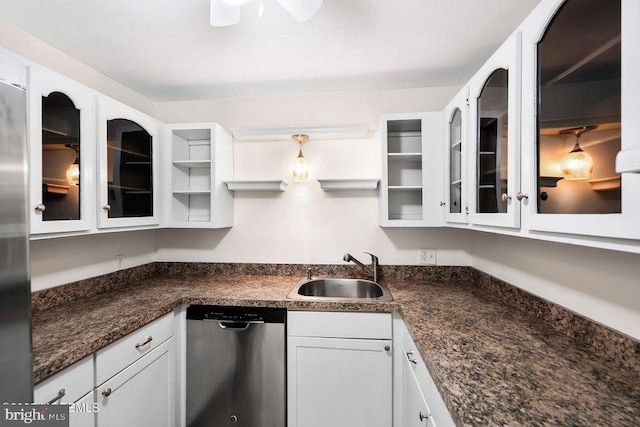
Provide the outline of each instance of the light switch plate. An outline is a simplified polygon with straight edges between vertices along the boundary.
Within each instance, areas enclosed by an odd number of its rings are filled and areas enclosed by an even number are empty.
[[[437,263],[437,249],[419,249],[419,264],[422,265],[436,265]]]

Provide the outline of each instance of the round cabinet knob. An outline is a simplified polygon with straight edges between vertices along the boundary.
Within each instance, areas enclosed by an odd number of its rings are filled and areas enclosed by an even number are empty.
[[[389,345],[385,345],[384,350],[386,351],[390,351],[390,349],[391,349]]]
[[[40,212],[44,212],[46,210],[46,206],[45,205],[41,203],[42,204],[38,204],[35,208],[36,211]]]
[[[423,414],[420,410],[419,415],[419,419],[421,422],[427,420],[429,417],[430,416]]]
[[[109,389],[103,390],[101,394],[106,397],[110,396],[112,392],[111,388],[107,388]]]
[[[237,423],[238,421],[238,417],[236,415],[232,415],[230,418],[230,422],[233,423]]]
[[[527,194],[523,194],[522,192],[518,192],[516,196],[518,201],[522,201],[524,199],[528,199],[529,195]]]
[[[104,211],[109,212],[111,210],[111,206],[107,204],[108,205],[103,206],[103,210],[106,210]]]
[[[445,206],[446,204],[446,202],[442,201],[440,201],[440,206]]]
[[[513,198],[506,193],[502,193],[501,198],[503,202],[505,202],[512,199]]]

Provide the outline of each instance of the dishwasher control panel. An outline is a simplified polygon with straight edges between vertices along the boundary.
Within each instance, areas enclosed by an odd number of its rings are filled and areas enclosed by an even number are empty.
[[[230,322],[244,322],[285,323],[286,318],[286,309],[282,308],[258,307],[219,306],[203,305],[190,305],[187,310],[187,319],[192,320],[212,320]]]

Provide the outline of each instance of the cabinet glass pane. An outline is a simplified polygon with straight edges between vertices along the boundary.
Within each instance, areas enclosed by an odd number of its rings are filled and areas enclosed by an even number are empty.
[[[46,208],[42,213],[42,221],[80,220],[80,195],[81,177],[79,173],[80,169],[80,112],[68,96],[59,92],[54,92],[47,96],[42,98],[42,200]]]
[[[508,70],[500,68],[492,73],[486,82],[478,99],[478,116],[477,167],[476,212],[481,213],[503,213],[507,211],[507,204],[502,199],[502,194],[507,192],[508,176],[508,155],[507,151],[508,135]]]
[[[460,109],[455,109],[450,124],[450,136],[449,147],[450,153],[449,157],[450,179],[450,205],[449,207],[450,213],[461,213],[461,187],[462,183],[461,178],[462,138],[462,117]]]
[[[147,131],[135,122],[124,119],[114,119],[107,122],[108,153],[107,157],[108,183],[108,202],[111,208],[108,212],[108,218],[131,217],[153,216],[152,160],[152,137]]]
[[[604,214],[621,212],[621,178],[615,171],[615,158],[621,146],[621,0],[567,0],[549,25],[537,48],[538,62],[538,105],[537,166],[538,212],[545,214]],[[572,160],[575,155],[582,158]]]

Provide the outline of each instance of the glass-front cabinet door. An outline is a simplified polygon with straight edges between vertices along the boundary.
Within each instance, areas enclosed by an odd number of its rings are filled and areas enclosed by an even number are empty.
[[[157,189],[157,164],[159,125],[154,119],[106,97],[100,97],[99,104],[98,135],[99,147],[99,220],[98,224],[100,228],[142,226],[159,224],[159,205]]]
[[[445,109],[445,134],[446,138],[445,163],[446,170],[445,177],[446,188],[444,190],[445,221],[450,222],[467,222],[468,206],[466,199],[467,195],[467,173],[465,156],[467,152],[468,97],[469,88],[465,86],[453,99]]]
[[[640,183],[637,174],[621,174],[616,172],[616,157],[621,150],[623,129],[628,125],[637,127],[638,117],[625,116],[622,107],[622,96],[631,96],[637,104],[637,93],[625,92],[624,87],[639,76],[625,73],[622,46],[628,41],[640,45],[638,40],[626,39],[622,29],[621,0],[569,0],[548,2],[526,21],[524,27],[524,42],[525,50],[523,78],[531,84],[525,87],[524,116],[530,119],[524,124],[523,133],[527,149],[527,179],[525,183],[529,196],[528,216],[525,220],[527,229],[622,238],[640,238]]]
[[[467,163],[473,170],[470,189],[473,193],[468,195],[469,211],[469,222],[476,224],[510,227],[520,227],[520,202],[516,199],[520,186],[519,154],[520,136],[519,131],[520,115],[520,33],[516,32],[496,51],[470,81],[469,104],[471,128],[470,136],[472,149],[467,154]]]
[[[57,74],[39,67],[31,67],[30,72],[29,99],[30,170],[31,178],[30,204],[31,234],[85,231],[93,227],[95,217],[93,207],[95,160],[95,129],[94,96],[91,90]]]

